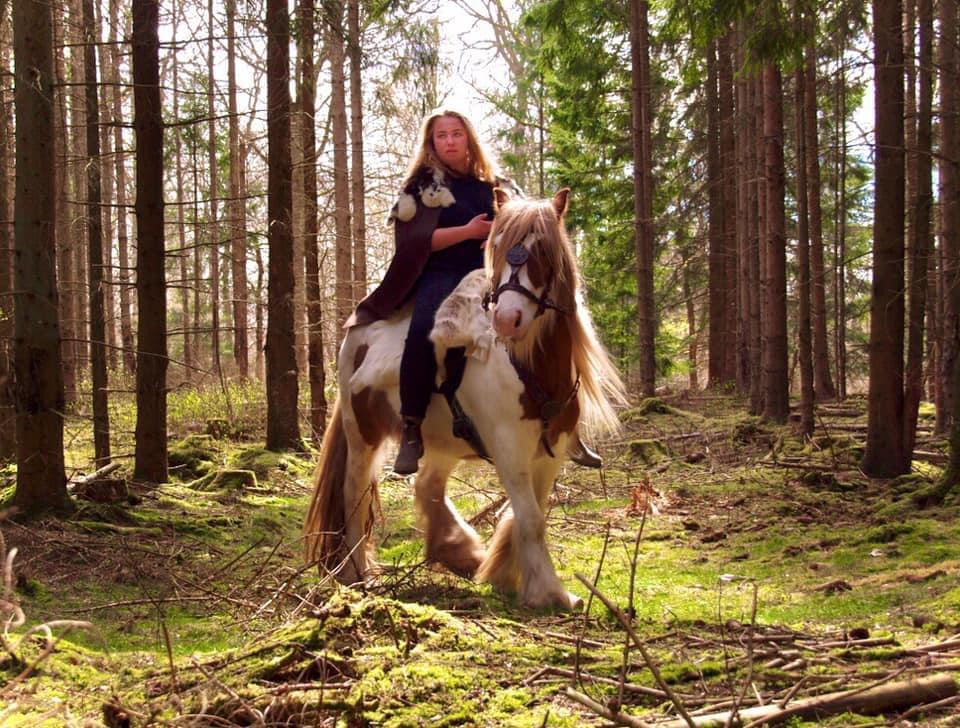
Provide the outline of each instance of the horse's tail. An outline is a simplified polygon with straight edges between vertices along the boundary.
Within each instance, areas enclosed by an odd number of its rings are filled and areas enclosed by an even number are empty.
[[[608,353],[597,337],[587,307],[581,304],[577,308],[577,314],[570,322],[570,327],[574,364],[581,377],[581,403],[583,407],[583,418],[588,428],[596,434],[615,433],[622,427],[613,405],[624,405],[628,402],[625,386],[616,367],[611,360]]]
[[[334,568],[343,543],[345,520],[344,487],[347,466],[348,446],[342,418],[340,398],[338,397],[333,409],[333,413],[324,437],[318,464],[314,477],[314,490],[304,525],[305,558],[308,563],[316,562],[328,568]]]

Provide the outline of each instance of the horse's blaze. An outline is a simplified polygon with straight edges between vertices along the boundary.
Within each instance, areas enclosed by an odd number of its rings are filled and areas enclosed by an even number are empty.
[[[399,418],[394,412],[387,396],[383,391],[370,387],[366,387],[351,396],[351,406],[357,423],[358,429],[364,441],[372,447],[376,447],[388,436],[399,433],[401,424]]]

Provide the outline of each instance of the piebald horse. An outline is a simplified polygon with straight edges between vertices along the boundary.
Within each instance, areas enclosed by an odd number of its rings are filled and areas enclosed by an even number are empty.
[[[579,300],[580,277],[564,223],[569,191],[563,188],[552,200],[508,200],[499,188],[496,192],[497,213],[485,253],[486,269],[469,274],[438,311],[432,336],[442,370],[446,349],[465,345],[468,359],[456,399],[475,425],[509,499],[487,548],[445,495],[447,478],[460,460],[478,457],[470,445],[452,434],[452,416],[447,401],[435,395],[422,426],[425,450],[413,489],[426,544],[427,559],[517,596],[524,605],[576,608],[581,600],[566,590],[555,572],[544,537],[549,497],[573,432],[580,422],[596,434],[615,430],[618,422],[612,405],[625,401],[622,381],[596,336],[584,305]],[[385,444],[400,432],[398,370],[409,320],[409,308],[386,320],[350,329],[339,352],[339,395],[321,452],[305,528],[306,556],[345,584],[365,582],[374,572],[372,535],[377,498],[377,478]]]

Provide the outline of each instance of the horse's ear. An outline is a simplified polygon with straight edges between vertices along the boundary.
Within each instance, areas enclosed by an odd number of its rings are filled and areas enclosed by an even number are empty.
[[[494,210],[499,211],[502,206],[510,199],[510,196],[506,190],[500,187],[495,187],[493,191],[494,195]]]
[[[568,207],[568,200],[570,189],[565,187],[559,190],[554,196],[553,203],[554,208],[559,219],[562,219],[567,211]]]

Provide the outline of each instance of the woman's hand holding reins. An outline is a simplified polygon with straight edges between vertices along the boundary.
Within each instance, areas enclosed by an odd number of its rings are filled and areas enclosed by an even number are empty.
[[[435,251],[444,249],[468,239],[482,239],[481,247],[483,247],[492,225],[492,221],[487,219],[487,214],[483,213],[474,217],[466,225],[435,229],[431,238],[431,250]]]

